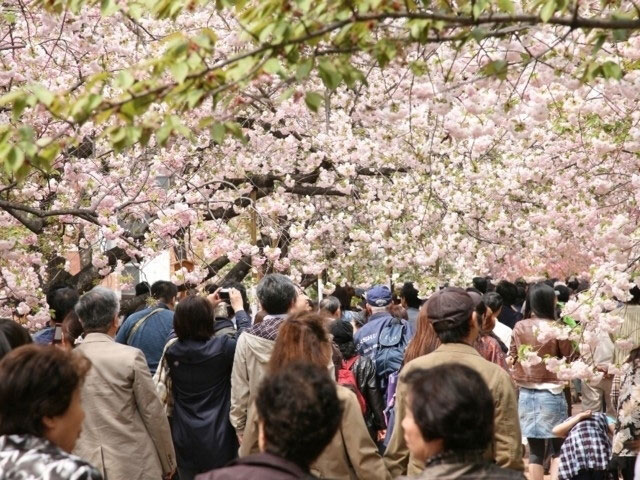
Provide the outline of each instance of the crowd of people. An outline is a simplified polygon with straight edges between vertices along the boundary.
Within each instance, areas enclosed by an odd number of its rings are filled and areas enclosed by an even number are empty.
[[[571,278],[565,284],[554,279],[531,284],[478,277],[466,288],[443,286],[423,300],[410,282],[396,292],[384,284],[361,291],[340,287],[316,304],[286,275],[268,274],[256,284],[257,309],[253,312],[243,283],[208,287],[204,293],[182,292],[168,280],[140,286],[139,296],[145,300],[122,308],[117,292],[100,286],[82,294],[67,286],[53,287],[46,297],[51,310],[51,324],[33,336],[16,321],[0,319],[0,479],[216,480],[325,478],[342,480],[408,478],[431,479],[512,479],[527,478],[541,480],[547,470],[553,480],[633,478],[640,437],[640,289],[634,287],[632,300],[618,309],[625,320],[621,330],[635,342],[631,353],[618,350],[607,335],[592,352],[581,352],[571,340],[539,339],[539,332],[557,324],[580,328],[562,307],[582,286]],[[563,381],[542,362],[526,361],[529,351],[541,358],[571,361],[586,357],[601,369],[609,363],[625,364],[621,374],[614,377],[604,371],[599,384]]]

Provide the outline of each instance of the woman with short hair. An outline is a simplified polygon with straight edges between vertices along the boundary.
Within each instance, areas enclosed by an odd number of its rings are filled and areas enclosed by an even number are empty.
[[[24,327],[13,320],[10,319],[0,318],[0,359],[10,352],[10,351],[23,345],[33,343],[32,339],[28,332]]]
[[[100,473],[88,463],[71,453],[81,432],[84,413],[81,401],[81,386],[92,364],[83,355],[74,355],[62,349],[35,345],[27,345],[14,350],[5,356],[0,363],[0,479],[83,480],[102,480]]]
[[[173,407],[171,418],[172,434],[176,452],[180,480],[191,480],[198,474],[223,466],[237,457],[239,444],[235,431],[230,422],[231,375],[236,345],[236,337],[231,335],[214,336],[214,301],[193,295],[182,299],[176,307],[173,321],[177,341],[170,341],[165,350],[165,357],[171,380]],[[239,290],[231,289],[230,300],[236,312],[242,310],[242,298]],[[250,319],[246,314],[237,316],[239,332],[250,325]]]
[[[426,369],[415,369],[405,377],[408,387],[407,408],[402,423],[407,446],[415,458],[425,463],[425,469],[417,479],[483,479],[506,480],[525,479],[521,472],[499,467],[493,462],[486,459],[484,455],[493,438],[495,409],[492,394],[479,373],[465,365],[450,363]]]
[[[377,480],[390,478],[375,444],[368,433],[356,395],[346,387],[337,384],[338,397],[343,406],[344,411],[339,430],[319,457],[311,466],[311,473],[321,478],[330,478],[338,480],[349,480],[356,478]],[[282,322],[268,366],[270,374],[274,374],[292,364],[303,361],[329,369],[332,364],[332,353],[330,337],[324,325],[326,319],[317,313],[296,313]],[[248,418],[243,442],[258,443],[258,418]]]

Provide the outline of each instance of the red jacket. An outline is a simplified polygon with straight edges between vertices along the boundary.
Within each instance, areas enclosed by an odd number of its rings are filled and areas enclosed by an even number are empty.
[[[521,345],[530,345],[540,358],[547,356],[559,358],[565,357],[569,361],[574,359],[577,355],[570,340],[558,340],[554,339],[542,344],[537,340],[537,335],[538,325],[546,322],[553,323],[553,320],[531,318],[517,322],[513,330],[509,354],[514,360],[512,375],[513,380],[517,382],[536,383],[559,382],[556,374],[548,370],[544,361],[536,365],[525,367],[518,361],[518,350]]]

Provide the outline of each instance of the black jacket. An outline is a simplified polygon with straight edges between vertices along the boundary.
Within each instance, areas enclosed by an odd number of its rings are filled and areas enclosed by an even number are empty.
[[[354,375],[358,386],[367,404],[367,412],[365,416],[365,421],[370,431],[375,431],[385,429],[386,425],[384,414],[385,404],[382,393],[379,388],[377,383],[375,367],[372,360],[368,357],[360,355],[353,365],[351,369]]]

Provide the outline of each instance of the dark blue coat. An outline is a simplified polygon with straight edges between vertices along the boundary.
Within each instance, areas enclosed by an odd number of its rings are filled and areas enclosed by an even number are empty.
[[[186,340],[176,342],[167,349],[166,356],[172,381],[172,389],[174,400],[173,415],[171,420],[172,432],[179,467],[200,473],[224,466],[230,461],[236,458],[239,447],[235,431],[229,420],[231,385],[231,375],[236,343],[235,338],[225,335],[220,337],[213,337],[207,341]]]

